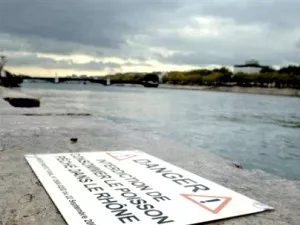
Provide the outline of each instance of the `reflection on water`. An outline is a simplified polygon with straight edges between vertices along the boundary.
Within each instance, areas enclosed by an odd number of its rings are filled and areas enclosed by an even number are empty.
[[[138,88],[120,87],[105,87],[100,85],[34,84],[24,84],[26,91],[43,96],[42,112],[63,112],[90,113],[100,119],[108,120],[125,126],[129,129],[145,133],[150,138],[156,139],[163,137],[174,139],[199,150],[203,149],[240,163],[247,168],[258,168],[282,176],[293,179],[300,179],[300,99],[296,98],[259,95],[255,95],[198,91]]]
[[[289,119],[279,119],[278,117],[273,118],[267,115],[262,116],[260,115],[249,115],[231,116],[221,115],[216,119],[228,121],[246,123],[244,122],[258,122],[274,124],[279,126],[293,128],[300,128],[300,118],[294,116]]]
[[[300,128],[300,120],[295,121],[289,120],[284,120],[276,119],[275,118],[274,123],[279,125],[283,127],[298,128]]]

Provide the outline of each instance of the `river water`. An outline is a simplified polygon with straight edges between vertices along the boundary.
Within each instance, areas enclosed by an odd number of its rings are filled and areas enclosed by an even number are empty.
[[[208,151],[241,164],[248,169],[260,169],[267,172],[290,179],[300,180],[300,98],[260,95],[256,95],[202,91],[167,89],[154,89],[130,87],[107,87],[100,85],[63,84],[29,84],[23,83],[22,91],[42,96],[42,112],[76,112],[91,113],[94,117],[98,117],[121,125],[132,131],[143,132],[153,139],[166,138],[173,139],[200,151]]]

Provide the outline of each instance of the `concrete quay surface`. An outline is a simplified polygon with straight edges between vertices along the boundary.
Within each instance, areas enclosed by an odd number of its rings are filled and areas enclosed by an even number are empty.
[[[117,124],[92,115],[84,114],[63,115],[47,114],[38,109],[25,109],[13,108],[0,99],[0,225],[62,225],[66,224],[61,215],[34,174],[24,158],[24,154],[52,153],[65,152],[123,150],[138,149],[160,158],[189,171],[275,208],[275,210],[242,217],[206,223],[220,225],[253,225],[257,224],[268,225],[275,225],[300,224],[300,181],[292,181],[270,175],[261,171],[241,169],[234,167],[231,161],[226,160],[201,149],[193,149],[181,144],[179,140],[175,142],[152,134],[136,132]],[[73,137],[78,138],[78,142],[74,144],[69,141]]]

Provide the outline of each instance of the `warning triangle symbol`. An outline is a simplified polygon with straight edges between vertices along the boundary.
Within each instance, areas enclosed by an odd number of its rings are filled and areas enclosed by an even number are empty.
[[[121,153],[113,153],[107,152],[107,154],[114,158],[114,159],[119,160],[119,161],[128,159],[132,158],[136,156],[135,154]]]
[[[197,195],[181,194],[182,196],[196,204],[209,211],[215,214],[217,214],[233,199],[230,197],[212,196],[201,195]]]

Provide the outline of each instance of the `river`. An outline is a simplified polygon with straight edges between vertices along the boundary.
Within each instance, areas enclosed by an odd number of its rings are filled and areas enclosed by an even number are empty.
[[[93,117],[97,117],[122,125],[129,130],[141,132],[154,140],[162,138],[174,139],[200,151],[209,151],[235,162],[242,164],[245,169],[259,169],[289,179],[295,179],[300,180],[300,98],[287,97],[214,92],[208,91],[201,91],[135,87],[106,87],[101,85],[61,84],[34,84],[24,83],[22,88],[24,92],[42,96],[42,112],[76,112],[91,113]]]

